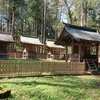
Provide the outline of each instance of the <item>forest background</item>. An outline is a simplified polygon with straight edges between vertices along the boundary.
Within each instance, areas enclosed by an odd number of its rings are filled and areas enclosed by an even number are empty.
[[[97,29],[97,31],[100,31],[100,0],[0,0],[0,31],[5,32],[9,32],[13,35],[15,42],[15,47],[17,51],[21,50],[17,48],[20,48],[19,44],[19,39],[20,35],[25,35],[38,37],[42,43],[46,43],[44,42],[48,39],[51,39],[56,40],[57,38],[60,34],[63,29],[63,22],[71,24],[83,26]]]

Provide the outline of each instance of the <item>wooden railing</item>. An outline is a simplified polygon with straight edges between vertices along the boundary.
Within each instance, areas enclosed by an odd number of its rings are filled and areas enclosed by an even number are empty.
[[[24,75],[33,75],[31,74],[36,75],[34,74],[40,75],[45,73],[60,74],[84,74],[85,72],[85,62],[73,62],[69,63],[61,62],[41,62],[37,61],[39,62],[29,61],[0,61],[0,76],[3,75],[19,75],[17,76]]]

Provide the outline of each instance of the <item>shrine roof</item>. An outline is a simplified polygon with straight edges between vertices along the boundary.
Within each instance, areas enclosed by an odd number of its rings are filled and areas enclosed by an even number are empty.
[[[0,32],[0,41],[5,42],[14,42],[13,37],[10,33],[2,32]]]
[[[51,41],[47,40],[46,42],[46,46],[52,48],[54,48],[65,49],[65,47],[61,45],[58,45],[54,44],[54,41]]]
[[[42,46],[43,45],[40,41],[39,38],[35,37],[27,36],[20,36],[20,41],[23,43],[29,44],[40,45]]]

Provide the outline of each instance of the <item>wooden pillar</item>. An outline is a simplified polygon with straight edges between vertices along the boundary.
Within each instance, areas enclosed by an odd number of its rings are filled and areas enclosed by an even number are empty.
[[[35,47],[36,49],[36,54],[38,50],[38,48],[37,44]]]
[[[98,55],[99,49],[99,45],[97,43],[96,48],[96,54],[97,64],[97,68],[98,66]]]
[[[78,61],[79,63],[81,59],[80,54],[81,56],[81,45],[79,43],[79,48],[78,57]]]
[[[54,49],[56,48],[51,49],[53,50],[52,53],[54,56]]]
[[[89,56],[90,54],[90,45],[89,47]]]
[[[68,45],[66,45],[66,57],[65,58],[67,63],[68,55]]]
[[[73,62],[74,52],[74,40],[72,38],[72,52],[71,59]]]
[[[61,49],[59,49],[58,50],[60,56],[61,51],[60,53]]]

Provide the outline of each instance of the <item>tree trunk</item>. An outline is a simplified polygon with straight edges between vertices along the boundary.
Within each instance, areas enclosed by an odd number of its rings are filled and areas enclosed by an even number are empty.
[[[87,2],[82,2],[81,7],[81,26],[86,26],[87,22]]]
[[[6,25],[7,23],[6,28],[6,32],[9,32],[9,16],[10,12],[9,8],[10,0],[8,0],[7,3],[7,14]]]
[[[84,10],[83,12],[84,8],[84,5],[82,1],[81,8],[81,26],[85,25],[83,24],[84,20]]]
[[[55,22],[55,26],[59,26],[57,24],[58,12],[58,0],[57,0],[56,5],[56,15]],[[57,28],[59,27],[55,27],[55,41],[57,38],[58,29]]]
[[[23,33],[23,23],[24,23],[22,18],[21,23],[21,33]],[[22,11],[22,6],[21,9],[21,17],[22,15],[23,12]]]
[[[4,32],[4,13],[2,11],[2,32]]]
[[[12,22],[11,33],[13,36],[14,28],[14,13],[13,11],[12,18]]]
[[[44,39],[42,40],[45,42],[43,42],[45,45],[46,37],[45,29],[46,25],[46,5],[47,1],[45,0],[44,1],[44,20],[43,25],[44,23],[43,27],[44,29],[43,30],[44,36],[43,34]]]
[[[24,27],[24,31],[23,36],[24,34],[25,33],[27,32],[26,23],[26,18],[25,20]]]
[[[86,27],[87,24],[87,2],[85,2],[84,14],[84,23]]]
[[[34,31],[34,18],[31,20],[33,20],[31,28],[31,32],[33,35]]]

